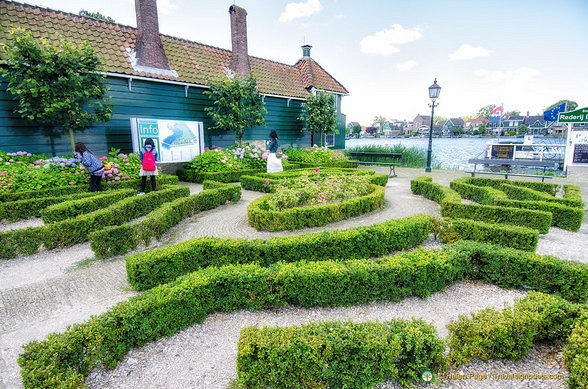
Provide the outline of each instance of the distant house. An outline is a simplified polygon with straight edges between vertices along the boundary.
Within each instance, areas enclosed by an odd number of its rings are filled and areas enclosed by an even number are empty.
[[[517,132],[521,124],[524,124],[525,118],[526,117],[520,116],[513,116],[501,121],[501,126],[500,124],[501,131],[508,132],[506,131],[513,132]]]
[[[243,141],[266,140],[270,130],[277,130],[283,148],[309,146],[312,138],[308,132],[301,132],[304,123],[298,119],[305,99],[317,91],[324,91],[334,96],[338,134],[327,136],[326,143],[336,148],[345,148],[345,116],[341,112],[341,98],[348,94],[348,90],[310,56],[310,45],[303,46],[302,58],[292,65],[248,55],[247,47],[246,10],[234,5],[229,8],[231,22],[232,50],[227,50],[158,33],[156,0],[136,0],[138,28],[11,1],[0,0],[0,43],[11,45],[12,38],[10,31],[14,28],[24,28],[36,38],[56,43],[59,36],[77,43],[88,41],[102,61],[114,108],[111,120],[76,134],[76,139],[87,144],[90,149],[99,154],[105,154],[112,146],[126,152],[132,151],[130,118],[164,119],[203,122],[204,146],[227,146],[234,143],[235,133],[212,130],[213,123],[204,110],[213,104],[204,93],[211,81],[228,76],[229,71],[241,75],[251,74],[255,77],[267,110],[266,127],[256,127],[245,131]],[[9,152],[24,150],[36,153],[58,154],[72,151],[67,136],[44,136],[42,128],[38,123],[22,119],[15,112],[17,103],[13,95],[7,92],[7,82],[0,78],[0,149]],[[6,53],[0,49],[0,60],[6,60]]]
[[[444,121],[442,125],[440,120],[436,125],[440,126],[440,130],[442,134],[446,136],[452,134],[457,131],[463,132],[464,128],[464,120],[460,118],[452,118],[446,121]]]
[[[468,119],[464,124],[464,129],[467,131],[473,130],[477,130],[481,125],[487,126],[489,120],[485,118],[474,118],[472,119]]]
[[[548,123],[544,119],[543,115],[538,116],[526,116],[522,122],[527,126],[526,134],[537,135],[546,135],[548,131]]]
[[[413,120],[413,127],[415,130],[425,126],[430,126],[431,122],[431,116],[417,114],[417,115]]]

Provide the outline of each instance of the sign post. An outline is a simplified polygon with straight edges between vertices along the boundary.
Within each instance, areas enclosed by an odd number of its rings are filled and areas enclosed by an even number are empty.
[[[580,165],[588,165],[588,131],[576,131],[572,132],[572,123],[588,123],[588,107],[568,112],[561,112],[558,116],[558,122],[568,124],[566,146],[564,165],[564,171],[567,173],[569,166]]]
[[[153,139],[158,154],[159,162],[186,162],[201,154],[204,150],[203,131],[203,123],[199,122],[179,120],[167,120],[144,118],[131,118],[131,133],[134,152],[138,152],[144,144],[147,138]]]

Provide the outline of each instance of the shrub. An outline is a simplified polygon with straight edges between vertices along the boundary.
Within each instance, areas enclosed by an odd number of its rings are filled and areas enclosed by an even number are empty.
[[[50,206],[71,200],[86,198],[98,195],[102,192],[89,192],[87,193],[76,193],[63,196],[58,196],[35,198],[5,202],[0,205],[0,220],[4,220],[8,222],[13,222],[34,217],[41,217],[41,211]]]
[[[410,385],[421,378],[422,372],[428,370],[438,371],[444,368],[444,342],[439,339],[433,326],[416,319],[408,321],[399,319],[382,323],[375,322],[357,323],[326,322],[306,324],[300,327],[282,327],[266,328],[249,327],[242,330],[238,345],[237,370],[240,384],[252,388],[281,387],[299,387],[370,388],[387,380],[396,380],[405,385]]]
[[[223,205],[227,201],[239,201],[242,189],[236,185],[228,185],[205,181],[204,185],[205,191],[187,197],[183,197],[164,204],[147,215],[145,219],[131,225],[112,226],[90,233],[89,237],[91,249],[97,257],[102,258],[115,255],[121,255],[136,248],[141,243],[148,246],[153,238],[160,239],[163,234],[182,220],[197,213]]]
[[[127,198],[109,207],[72,219],[63,220],[45,227],[26,228],[19,230],[11,230],[0,233],[1,254],[9,258],[22,254],[32,254],[37,252],[42,244],[48,250],[60,247],[67,247],[86,241],[89,233],[109,225],[117,225],[129,222],[138,217],[145,215],[162,204],[182,196],[188,196],[189,188],[176,186],[150,193],[144,196],[138,196]]]
[[[132,189],[122,189],[115,191],[107,191],[103,193],[95,192],[100,194],[91,197],[71,200],[58,203],[47,208],[41,211],[41,216],[44,223],[49,224],[64,220],[69,219],[102,209],[123,199],[132,196],[136,194],[136,190]]]
[[[515,200],[528,201],[534,201],[553,202],[574,207],[582,207],[582,203],[581,201],[565,199],[566,198],[558,198],[546,193],[538,191],[532,189],[514,185],[507,184],[503,184],[502,189],[507,195],[511,199]]]
[[[554,294],[571,301],[578,302],[585,302],[588,298],[588,265],[578,262],[563,260],[550,256],[542,256],[534,253],[501,247],[490,244],[470,241],[458,241],[458,242],[444,246],[442,250],[449,251],[454,256],[470,263],[470,278],[482,280],[504,288],[530,288],[537,291]]]
[[[450,184],[450,188],[458,192],[461,197],[467,199],[474,201],[480,204],[489,205],[495,205],[496,201],[500,199],[509,199],[504,192],[493,187],[473,185],[469,183],[470,179],[468,178],[454,179]]]
[[[407,147],[401,144],[397,144],[392,146],[374,145],[366,145],[353,147],[345,149],[345,155],[349,157],[351,152],[365,152],[388,153],[402,153],[401,166],[415,168],[421,168],[426,166],[427,155],[425,150],[414,147]],[[374,157],[361,157],[355,158],[352,159],[363,160],[367,160],[379,162],[389,162],[390,159]],[[440,168],[440,164],[433,159],[432,166],[435,168]]]
[[[546,182],[525,181],[515,180],[499,179],[495,178],[473,177],[465,178],[466,183],[477,186],[486,186],[501,190],[501,186],[504,184],[514,185],[518,186],[532,189],[536,191],[543,192],[547,193],[553,196],[556,194],[559,188],[559,184],[548,183]]]
[[[495,205],[516,208],[530,209],[548,212],[552,214],[552,225],[567,230],[574,231],[578,231],[581,227],[584,215],[584,211],[580,208],[572,207],[553,202],[535,201],[523,201],[504,199],[500,199],[495,202]]]
[[[569,372],[568,384],[571,389],[582,388],[586,388],[588,381],[588,311],[585,310],[581,317],[576,322],[570,337],[568,339],[568,343],[564,350],[565,362]]]
[[[253,262],[266,267],[278,261],[293,262],[305,260],[316,261],[369,258],[388,254],[394,251],[412,248],[422,243],[430,234],[431,216],[418,215],[410,217],[389,221],[371,226],[354,228],[342,231],[327,231],[290,237],[276,237],[268,240],[222,239],[209,237],[193,239],[178,244],[133,255],[126,258],[126,265],[129,281],[136,290],[143,290],[170,281],[181,275],[206,267]]]
[[[519,359],[527,354],[534,341],[545,340],[565,341],[572,330],[573,323],[577,321],[583,309],[580,305],[571,303],[557,297],[536,292],[531,292],[528,296],[515,302],[514,308],[508,307],[501,311],[493,309],[486,309],[473,314],[469,317],[460,314],[458,321],[452,321],[447,327],[450,331],[448,342],[450,349],[449,358],[457,366],[476,358],[483,360],[498,358]]]
[[[309,147],[298,149],[289,148],[283,152],[288,156],[288,160],[303,165],[301,166],[315,167],[330,166],[345,167],[348,159],[345,155],[334,151],[325,146],[320,147],[315,145],[313,147]]]
[[[286,229],[291,230],[324,225],[337,221],[364,214],[379,208],[383,205],[385,193],[384,188],[373,185],[369,185],[369,191],[367,195],[352,198],[336,203],[331,203],[308,206],[288,208],[280,210],[270,210],[267,204],[269,197],[276,195],[270,194],[252,201],[248,206],[248,217],[249,225],[259,230],[264,229],[271,231],[284,230]]]
[[[580,187],[576,185],[566,184],[564,186],[564,194],[563,198],[571,204],[576,204],[575,206],[579,207],[583,207],[583,204],[581,196]]]
[[[432,182],[432,177],[423,176],[415,179],[411,180],[411,189],[413,194],[421,195],[442,205],[445,202],[454,202],[461,203],[461,197],[455,190]]]
[[[505,247],[534,252],[538,244],[539,234],[537,230],[516,226],[491,223],[486,223],[481,221],[462,219],[451,219],[449,222],[451,226],[449,228],[457,234],[460,239],[470,240],[490,243]]]
[[[224,148],[212,146],[212,150],[207,147],[205,151],[186,164],[186,169],[202,173],[223,172],[221,173],[237,172],[243,169],[255,171],[262,171],[266,170],[266,161],[270,151],[247,143],[242,146],[236,144],[228,148]]]

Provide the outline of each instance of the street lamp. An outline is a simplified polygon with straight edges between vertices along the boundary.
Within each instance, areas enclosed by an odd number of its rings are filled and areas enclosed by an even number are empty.
[[[429,96],[432,102],[433,103],[428,105],[432,108],[430,126],[429,138],[427,156],[427,162],[425,172],[431,172],[432,148],[433,127],[434,113],[434,108],[439,105],[435,103],[440,94],[441,87],[437,84],[436,77],[434,82],[429,88]]]

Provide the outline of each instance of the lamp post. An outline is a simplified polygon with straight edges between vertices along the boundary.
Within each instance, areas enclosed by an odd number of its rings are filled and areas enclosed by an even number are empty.
[[[437,84],[436,77],[434,82],[429,88],[429,96],[432,102],[433,103],[428,105],[432,108],[430,126],[429,138],[427,156],[427,162],[425,172],[431,172],[432,152],[433,123],[434,117],[434,108],[439,105],[435,103],[440,94],[441,87]]]

